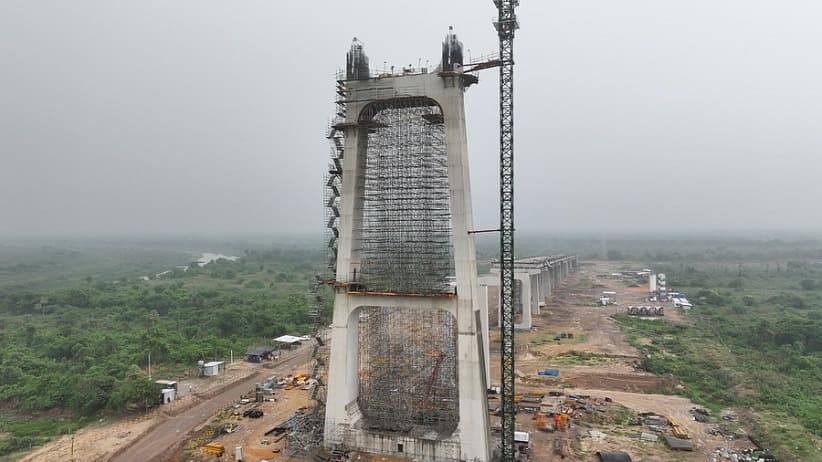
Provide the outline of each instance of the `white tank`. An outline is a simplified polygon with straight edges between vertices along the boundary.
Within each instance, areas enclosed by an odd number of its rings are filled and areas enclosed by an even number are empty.
[[[235,460],[236,461],[242,461],[243,459],[243,451],[242,446],[237,446],[236,445],[234,454]]]
[[[656,292],[656,285],[657,281],[656,274],[650,274],[649,277],[649,292],[654,293]]]

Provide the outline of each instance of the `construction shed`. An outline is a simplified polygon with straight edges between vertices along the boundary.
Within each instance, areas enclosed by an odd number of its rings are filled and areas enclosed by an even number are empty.
[[[245,360],[249,362],[258,363],[262,362],[266,360],[272,360],[274,356],[274,352],[276,348],[269,346],[258,346],[250,349],[245,352]]]
[[[622,451],[609,451],[607,452],[597,452],[598,460],[601,462],[632,462],[630,455]]]
[[[306,336],[300,336],[300,337],[289,335],[284,335],[274,339],[274,341],[284,345],[282,346],[287,349],[291,349],[300,346],[302,342],[310,340],[310,338]]]
[[[212,362],[207,362],[203,364],[202,372],[204,376],[216,376],[225,371],[225,363],[222,361],[210,361]]]

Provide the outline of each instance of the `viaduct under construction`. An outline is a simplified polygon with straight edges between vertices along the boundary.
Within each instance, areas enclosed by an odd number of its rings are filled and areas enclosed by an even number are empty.
[[[486,395],[489,384],[489,306],[493,306],[491,320],[500,319],[500,274],[484,277],[482,286],[477,275],[464,106],[465,89],[478,82],[476,64],[463,65],[463,46],[450,31],[442,45],[442,61],[435,70],[412,68],[372,75],[362,44],[355,39],[348,54],[345,73],[337,77],[337,113],[329,137],[333,145],[326,195],[329,236],[329,278],[335,290],[329,361],[313,371],[328,390],[319,394],[317,408],[324,406],[324,423],[302,425],[314,429],[315,444],[370,453],[402,456],[421,461],[490,461],[494,450]],[[519,309],[520,328],[537,311],[559,279],[576,266],[575,256],[537,257],[517,262],[515,296]]]

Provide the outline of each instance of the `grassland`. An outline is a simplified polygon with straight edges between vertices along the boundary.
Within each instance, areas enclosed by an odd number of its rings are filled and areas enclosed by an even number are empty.
[[[645,354],[641,366],[650,372],[675,375],[687,385],[684,394],[694,401],[718,411],[723,408],[732,407],[746,410],[748,426],[754,436],[783,460],[807,461],[822,460],[820,448],[822,431],[822,263],[809,259],[774,260],[744,259],[735,262],[693,261],[659,264],[654,267],[667,272],[672,289],[686,293],[696,308],[685,315],[685,323],[649,322],[621,315],[616,317],[627,333],[630,341]]]

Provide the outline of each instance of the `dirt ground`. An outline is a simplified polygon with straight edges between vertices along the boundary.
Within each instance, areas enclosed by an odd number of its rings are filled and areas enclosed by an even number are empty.
[[[171,404],[157,407],[147,413],[114,421],[102,420],[96,424],[79,430],[73,435],[67,435],[34,450],[22,458],[20,462],[65,461],[103,462],[130,456],[142,451],[136,449],[137,444],[157,427],[189,417],[193,421],[206,420],[209,415],[199,415],[201,405],[213,402],[227,402],[234,398],[221,395],[227,390],[256,375],[270,373],[276,367],[281,367],[284,373],[296,367],[290,363],[303,357],[302,362],[308,361],[308,349],[283,356],[277,364],[255,364],[237,361],[227,366],[224,374],[216,377],[204,377],[181,380],[178,385],[179,394],[178,399]],[[178,430],[176,440],[182,438],[189,429]]]
[[[675,378],[649,374],[635,369],[640,353],[627,342],[611,316],[624,310],[627,305],[645,305],[646,286],[631,287],[624,280],[605,277],[620,268],[613,262],[596,262],[583,265],[566,279],[535,318],[531,331],[517,333],[517,393],[546,394],[550,391],[587,396],[606,409],[572,416],[567,431],[548,433],[537,429],[533,414],[521,411],[517,416],[518,430],[531,432],[530,461],[561,460],[554,452],[555,444],[567,447],[567,456],[561,459],[570,462],[594,461],[596,451],[621,450],[630,454],[634,461],[706,461],[718,447],[735,448],[752,447],[745,439],[731,440],[716,431],[722,421],[713,416],[710,423],[700,423],[692,419],[693,402],[674,394],[683,387]],[[190,416],[199,424],[188,424],[171,437],[199,448],[206,442],[216,441],[224,445],[227,454],[221,459],[203,455],[196,449],[189,459],[200,461],[233,460],[234,447],[242,446],[246,462],[286,462],[283,439],[263,435],[270,429],[310,403],[310,390],[277,390],[277,401],[239,406],[240,414],[250,406],[258,406],[265,413],[260,419],[236,418],[230,405],[239,397],[222,395],[260,374],[308,372],[308,357],[306,353],[300,360],[267,369],[257,365],[239,362],[229,366],[225,375],[216,379],[200,378],[180,383],[180,399],[170,406],[164,406],[139,417],[87,427],[73,435],[74,458],[71,453],[72,437],[66,436],[32,452],[21,460],[28,462],[50,460],[109,461],[126,454],[140,458],[137,449],[155,429],[182,415],[198,413],[202,403],[221,397],[212,412]],[[695,448],[694,452],[672,452],[660,441],[643,441],[635,436],[645,428],[635,424],[636,416],[644,411],[675,419],[687,432]],[[494,331],[490,340],[492,382],[499,382],[499,335]],[[665,306],[665,320],[649,317],[646,322],[689,322],[669,303],[658,303]],[[594,306],[599,294],[604,290],[617,291],[618,305]],[[237,431],[212,438],[211,428],[227,421],[237,423]],[[405,459],[370,455],[355,455],[353,460],[374,461],[396,461]],[[549,367],[560,369],[557,378],[537,376],[537,370]],[[556,333],[566,333],[565,338],[556,341]],[[499,418],[492,417],[492,425],[499,426]]]
[[[261,403],[250,403],[246,405],[240,405],[237,409],[239,416],[222,414],[212,419],[214,424],[233,423],[237,425],[236,430],[231,433],[212,438],[207,435],[201,441],[197,441],[199,446],[211,442],[222,444],[225,448],[227,455],[221,458],[202,454],[200,450],[196,450],[194,455],[189,459],[205,462],[215,461],[234,460],[234,451],[237,446],[242,448],[244,462],[279,461],[286,461],[285,434],[281,437],[265,436],[266,432],[289,418],[299,409],[312,406],[313,402],[310,398],[311,390],[296,388],[291,390],[277,389],[274,397],[277,401],[265,401]],[[241,417],[244,410],[255,408],[263,411],[264,415],[259,418]],[[205,433],[212,433],[209,426]]]
[[[554,452],[555,441],[560,439],[569,450],[565,461],[593,461],[597,451],[620,450],[627,452],[636,461],[706,461],[717,447],[736,448],[753,447],[746,439],[730,440],[721,434],[713,434],[719,425],[715,417],[710,423],[699,423],[692,418],[691,410],[696,406],[686,398],[672,394],[683,387],[674,377],[656,376],[635,369],[640,353],[628,343],[610,316],[624,311],[627,305],[646,305],[647,286],[631,287],[624,280],[605,277],[621,268],[610,261],[583,265],[566,279],[537,316],[532,330],[515,335],[518,348],[516,357],[517,393],[541,394],[553,391],[596,398],[603,402],[608,399],[606,416],[619,411],[633,419],[640,412],[651,412],[666,417],[672,417],[686,429],[695,448],[694,452],[673,452],[662,442],[641,441],[637,436],[639,432],[648,430],[628,422],[615,423],[595,415],[594,423],[584,418],[571,418],[568,431],[549,433],[537,430],[533,415],[521,411],[517,417],[518,430],[531,432],[530,460],[537,461],[561,460]],[[593,305],[602,291],[616,291],[618,304],[605,307]],[[665,306],[665,319],[669,322],[687,322],[670,303],[654,303]],[[492,339],[492,376],[499,377],[498,333]],[[559,368],[559,377],[543,377],[536,374],[537,370],[549,367]],[[555,339],[557,333],[573,334],[572,338]],[[647,322],[666,322],[658,318],[648,318]],[[491,423],[498,424],[496,417]]]

